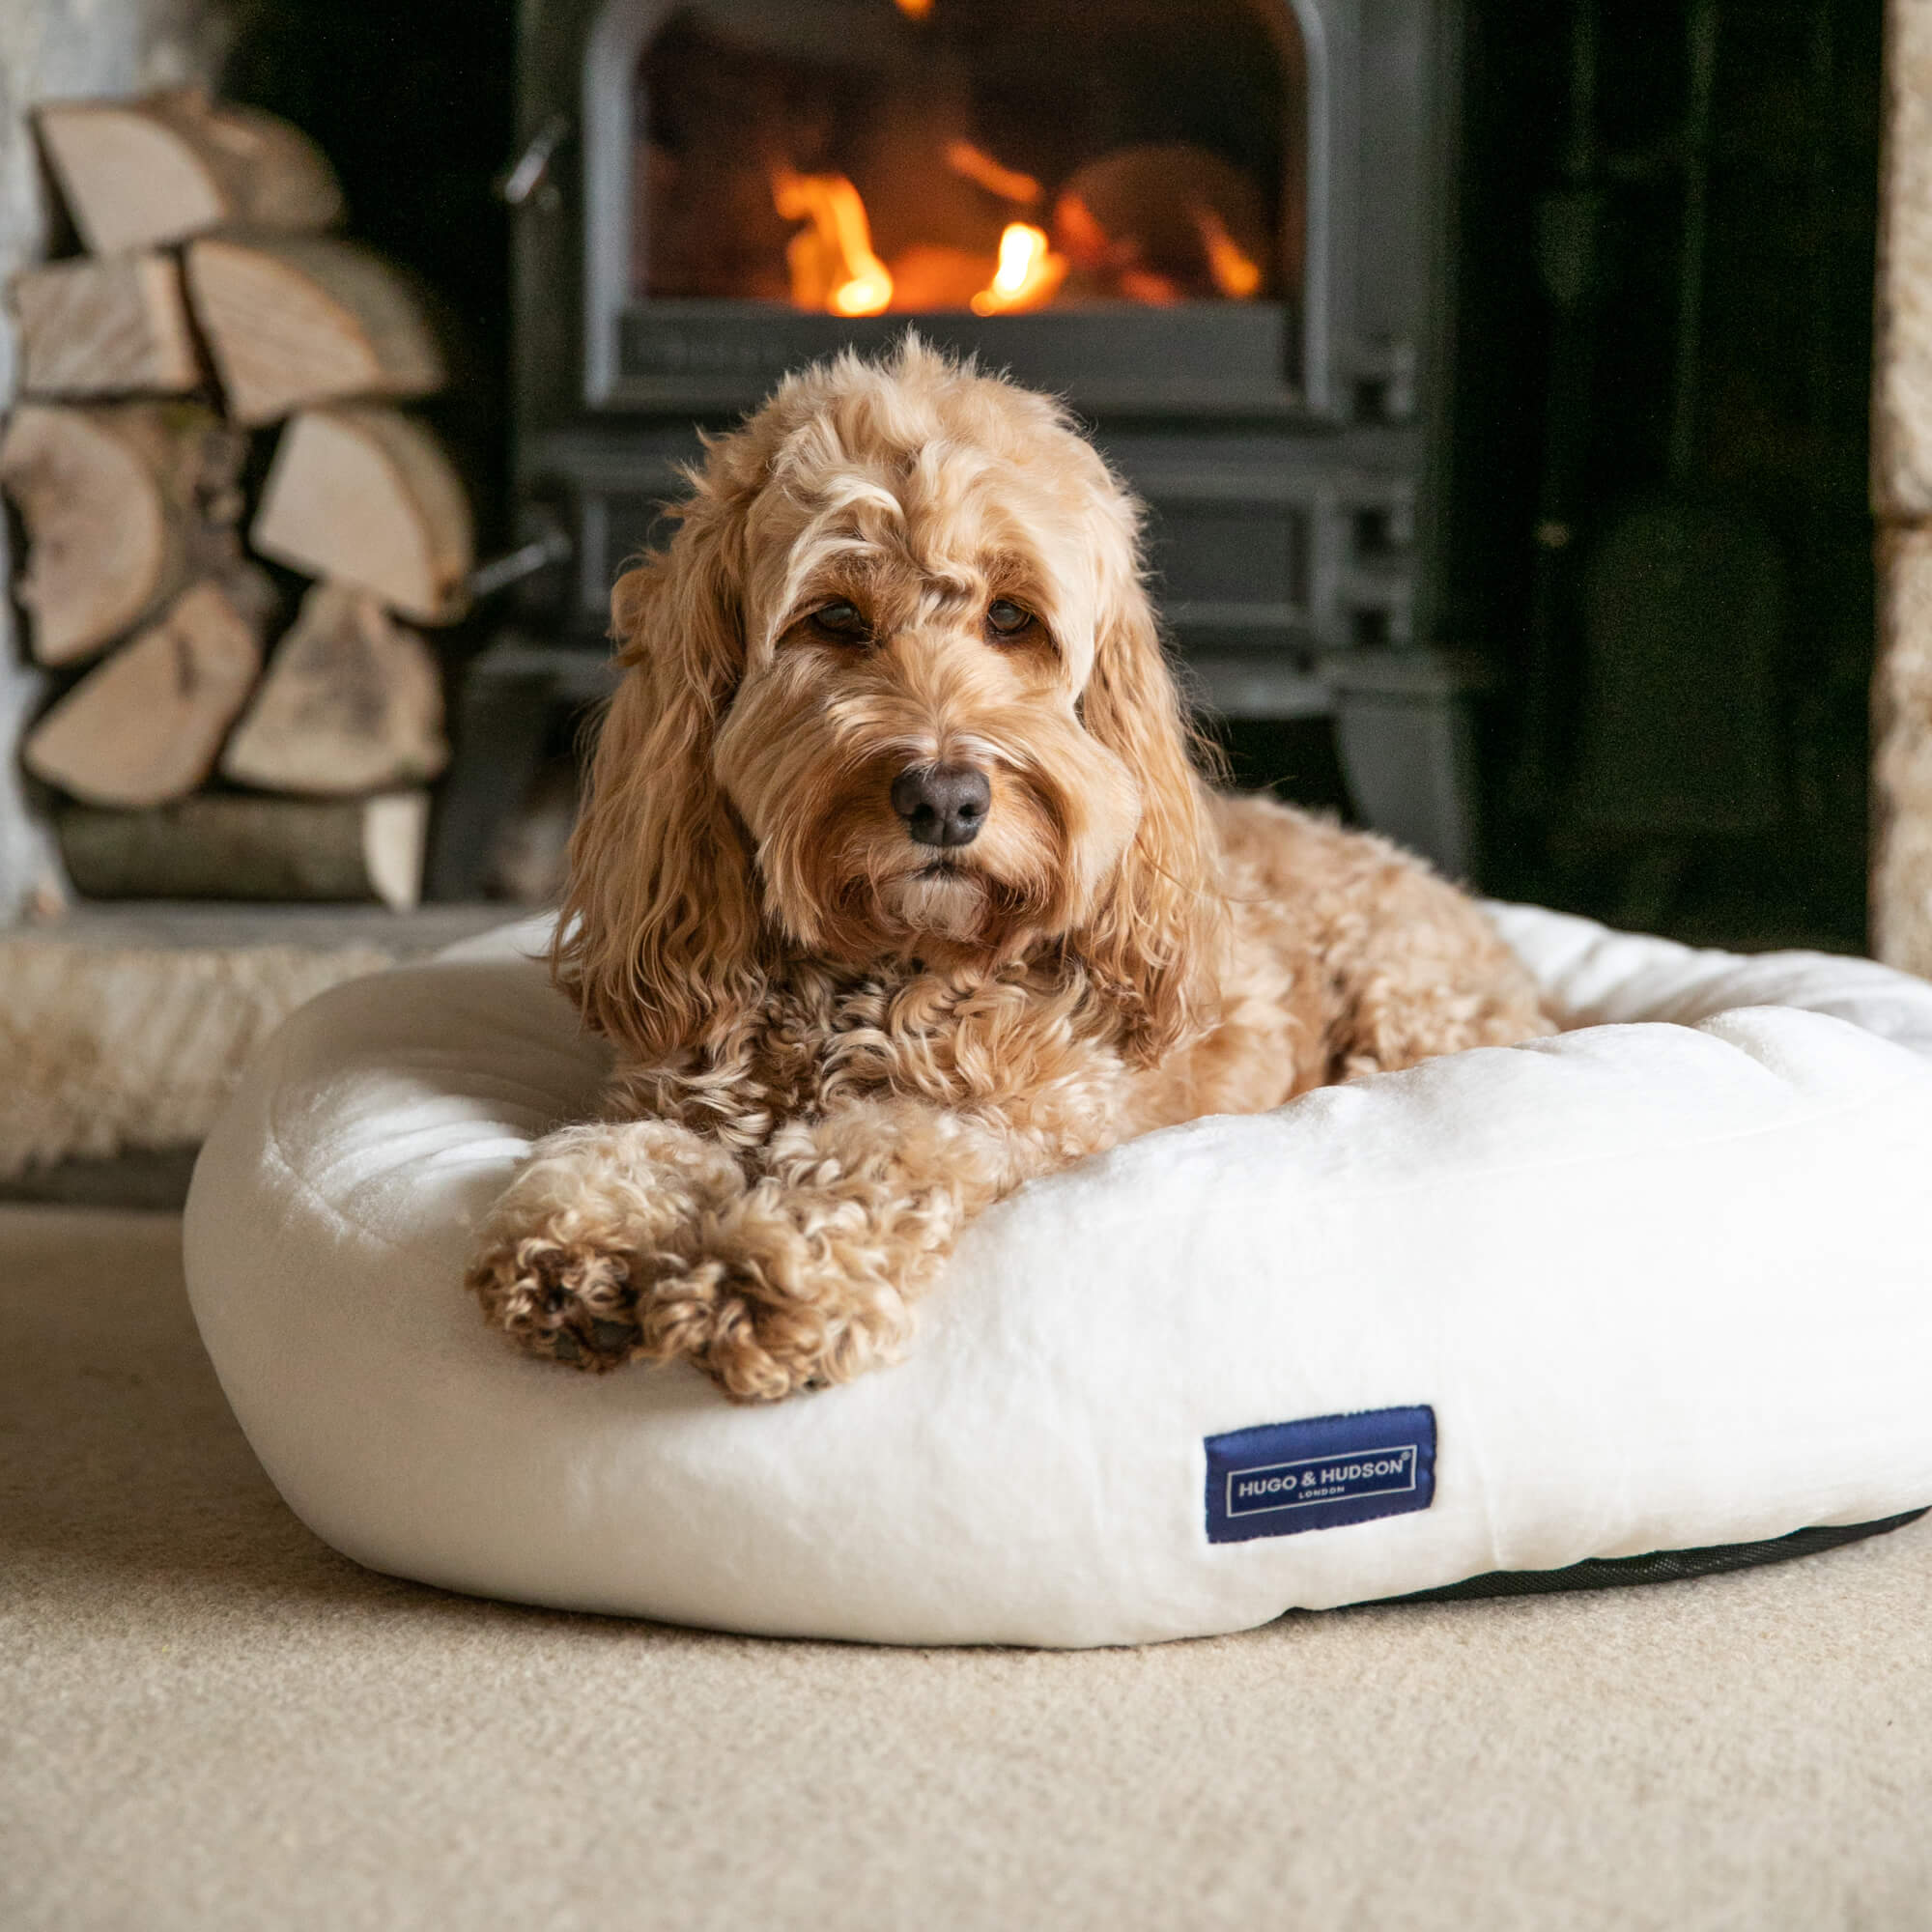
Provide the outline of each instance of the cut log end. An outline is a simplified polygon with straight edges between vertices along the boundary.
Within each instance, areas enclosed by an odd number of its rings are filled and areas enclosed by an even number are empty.
[[[372,895],[393,910],[410,910],[421,900],[430,802],[427,792],[415,791],[382,796],[364,802],[362,810],[362,865]]]
[[[420,637],[393,622],[374,596],[346,586],[325,583],[311,588],[258,694],[222,757],[222,773],[233,781],[265,789],[324,795],[368,792],[434,779],[447,762],[440,683],[435,657]]]
[[[210,776],[224,735],[244,702],[261,668],[260,632],[217,583],[203,582],[184,592],[163,619],[92,671],[47,713],[25,740],[23,761],[33,774],[78,800],[102,806],[146,807],[182,798]]]
[[[57,665],[80,661],[152,615],[196,577],[226,577],[241,564],[235,523],[242,506],[236,481],[245,445],[241,436],[205,410],[186,404],[131,404],[88,408],[27,403],[14,411],[0,443],[0,485],[18,506],[31,545],[16,595],[28,613],[31,650],[40,663]]]
[[[449,461],[428,429],[396,411],[376,406],[306,411],[293,419],[279,443],[250,536],[257,551],[309,575],[364,588],[402,615],[426,624],[452,623],[466,610],[474,545],[468,500]]]
[[[222,236],[195,242],[186,252],[186,274],[194,308],[217,370],[231,416],[256,427],[279,420],[300,406],[357,396],[411,397],[431,393],[444,382],[441,357],[414,296],[406,281],[375,253],[332,238],[243,239]]]
[[[98,396],[133,393],[183,394],[195,389],[201,379],[176,263],[164,254],[142,254],[55,263],[16,275],[10,292],[19,322],[22,391],[31,396]]]
[[[297,232],[331,227],[343,215],[339,185],[320,150],[294,127],[254,110],[212,103],[200,90],[181,88],[136,99],[45,102],[35,111],[36,126],[74,224],[92,253],[107,255],[177,242],[220,226],[240,225]]]

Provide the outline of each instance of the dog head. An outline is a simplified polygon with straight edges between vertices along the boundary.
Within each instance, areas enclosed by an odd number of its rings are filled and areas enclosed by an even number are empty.
[[[1076,957],[1117,1012],[1127,1050],[1150,1060],[1205,1023],[1215,911],[1203,795],[1189,760],[1189,734],[1140,579],[1137,506],[1049,400],[970,371],[910,339],[880,364],[846,356],[788,380],[744,428],[713,444],[668,550],[623,577],[612,599],[624,678],[604,725],[577,835],[558,946],[558,976],[595,1025],[641,1059],[701,1042],[753,1002],[782,961],[806,956],[859,967],[916,959],[940,970],[990,967],[1056,946]]]

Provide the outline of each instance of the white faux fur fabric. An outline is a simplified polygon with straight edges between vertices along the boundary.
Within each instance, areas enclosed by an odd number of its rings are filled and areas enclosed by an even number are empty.
[[[542,935],[528,926],[327,993],[295,1017],[257,1062],[204,1151],[186,1214],[187,1285],[205,1342],[243,1430],[290,1506],[327,1541],[370,1567],[472,1593],[746,1631],[918,1643],[1116,1644],[1235,1631],[1282,1613],[1405,1594],[1484,1573],[1774,1536],[1932,1504],[1932,1254],[1924,1211],[1932,1138],[1932,986],[1858,959],[1699,952],[1524,907],[1495,915],[1574,1032],[1311,1094],[1265,1117],[1208,1120],[1146,1138],[1025,1190],[969,1230],[903,1365],[771,1408],[736,1409],[688,1367],[586,1378],[517,1354],[484,1327],[459,1282],[472,1226],[532,1138],[591,1105],[604,1061],[530,958]],[[1371,1520],[1209,1541],[1207,1438],[1320,1417],[1427,1408],[1435,1425],[1434,1497]]]
[[[108,1157],[131,1150],[191,1148],[207,1134],[250,1058],[288,1016],[327,987],[394,964],[395,954],[365,946],[311,951],[282,945],[242,949],[75,946],[62,942],[56,935],[0,934],[0,1181],[65,1159]]]

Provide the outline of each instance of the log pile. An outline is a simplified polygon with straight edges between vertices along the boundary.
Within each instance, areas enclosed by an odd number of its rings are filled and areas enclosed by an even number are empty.
[[[8,291],[18,331],[22,397],[0,431],[0,481],[27,542],[15,585],[31,655],[56,674],[56,692],[19,750],[26,770],[64,799],[56,820],[77,889],[98,896],[375,897],[404,907],[419,895],[429,786],[447,761],[440,662],[417,626],[442,626],[463,615],[474,560],[469,500],[435,434],[398,406],[441,388],[445,364],[416,291],[388,262],[338,234],[342,198],[325,156],[297,129],[272,118],[177,89],[134,99],[44,102],[33,117],[49,169],[86,253],[23,271]],[[266,475],[252,507],[244,479]]]

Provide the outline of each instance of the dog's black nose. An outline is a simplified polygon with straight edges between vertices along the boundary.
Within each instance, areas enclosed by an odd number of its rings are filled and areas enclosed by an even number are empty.
[[[980,832],[991,803],[990,783],[982,772],[968,765],[915,766],[901,773],[891,787],[891,802],[916,842],[936,847],[958,847],[971,843]]]

